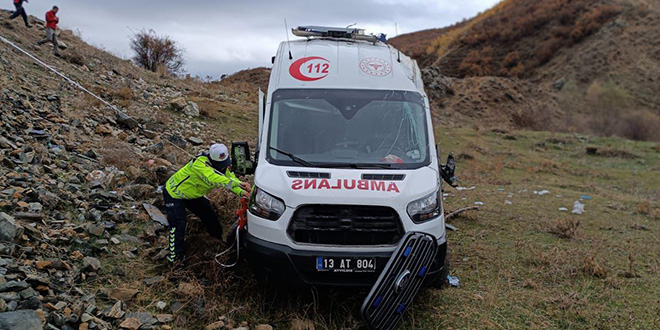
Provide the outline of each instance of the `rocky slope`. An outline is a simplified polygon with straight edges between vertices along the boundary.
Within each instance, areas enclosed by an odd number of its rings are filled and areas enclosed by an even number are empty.
[[[161,233],[164,224],[152,220],[143,208],[143,203],[160,205],[162,199],[155,189],[181,164],[212,142],[232,143],[230,139],[250,141],[254,122],[253,96],[229,84],[203,83],[194,79],[174,79],[143,71],[132,64],[86,44],[70,31],[61,31],[60,38],[67,46],[61,59],[51,55],[50,48],[33,46],[43,33],[43,22],[31,17],[34,28],[27,29],[17,21],[7,21],[8,13],[0,11],[0,35],[12,41],[112,103],[125,114],[121,115],[40,66],[7,44],[0,42],[0,255],[0,329],[136,329],[169,328],[190,323],[185,317],[175,317],[185,304],[176,300],[158,301],[168,295],[144,297],[145,288],[164,285],[165,277],[155,275],[168,272],[164,265],[166,241]],[[225,318],[222,322],[230,326],[235,323]],[[235,205],[230,203],[227,212]]]

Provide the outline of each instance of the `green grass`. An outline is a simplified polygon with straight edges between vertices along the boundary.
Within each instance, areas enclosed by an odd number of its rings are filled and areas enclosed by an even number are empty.
[[[474,190],[459,191],[446,187],[445,211],[450,211],[483,202],[481,209],[464,213],[450,220],[459,230],[448,234],[452,255],[452,274],[460,278],[461,288],[427,289],[420,293],[402,328],[407,329],[528,328],[549,328],[572,329],[589,328],[616,329],[620,328],[651,329],[660,327],[660,146],[655,143],[542,132],[519,132],[503,133],[438,128],[436,133],[442,154],[453,152],[457,157],[457,172],[462,187],[476,186]],[[109,288],[128,285],[141,291],[137,298],[128,304],[130,310],[146,310],[156,314],[155,301],[176,301],[187,303],[172,325],[176,328],[200,328],[224,315],[232,319],[235,326],[246,320],[251,326],[266,322],[281,329],[289,328],[293,319],[312,320],[318,329],[360,328],[359,307],[366,292],[322,291],[315,297],[311,291],[278,292],[255,281],[246,267],[233,271],[223,270],[208,259],[221,249],[209,242],[199,225],[192,220],[190,241],[193,245],[192,250],[203,262],[184,274],[183,280],[203,289],[203,294],[195,296],[177,292],[177,283],[168,281],[149,287],[141,283],[142,279],[168,273],[161,263],[150,261],[148,249],[164,245],[164,239],[140,247],[139,258],[127,261],[120,252],[129,246],[124,242],[103,257],[103,281],[95,280],[90,286],[101,284]],[[216,193],[214,200],[219,207],[227,229],[232,218],[231,212],[237,205],[235,198]],[[589,195],[583,215],[571,214],[572,205],[583,195]],[[145,217],[120,229],[132,232],[149,224]],[[577,230],[565,232],[557,226],[563,223],[577,224]],[[598,155],[587,155],[586,146],[598,147]],[[112,275],[112,268],[123,268],[125,275]],[[551,192],[543,196],[532,194],[545,189]],[[567,207],[569,212],[559,212],[560,207]]]
[[[445,202],[445,208],[451,210],[472,205],[477,200],[485,203],[480,210],[451,220],[460,230],[449,234],[449,241],[453,251],[453,274],[461,278],[461,287],[440,291],[428,290],[422,294],[408,324],[423,328],[657,328],[660,324],[660,214],[658,210],[660,195],[660,154],[655,143],[637,142],[613,138],[599,138],[540,132],[515,132],[511,134],[486,133],[469,130],[437,131],[442,151],[469,154],[473,160],[459,160],[457,172],[464,186],[476,186],[476,190],[466,191],[445,190],[451,194]],[[559,220],[579,222],[577,233],[571,238],[562,238],[554,233]],[[574,202],[583,195],[588,195],[593,199],[580,201],[587,206],[583,215],[569,214]],[[621,154],[625,157],[586,155],[586,146],[597,146],[602,154]],[[532,193],[545,188],[551,193],[541,196]],[[569,212],[560,212],[558,207],[567,207]],[[513,205],[505,205],[505,200],[511,201]],[[647,214],[639,212],[646,207]]]

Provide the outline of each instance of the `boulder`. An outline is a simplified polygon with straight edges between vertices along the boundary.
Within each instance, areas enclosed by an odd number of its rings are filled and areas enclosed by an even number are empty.
[[[109,297],[116,300],[129,301],[133,299],[139,292],[138,290],[125,288],[118,288],[114,289],[110,292]]]
[[[552,86],[555,90],[560,91],[564,86],[567,83],[567,79],[562,77],[562,78],[559,79],[555,81],[552,85]]]
[[[128,185],[123,188],[123,193],[128,195],[135,199],[144,199],[152,197],[156,194],[156,188],[148,184],[131,184],[133,185]]]
[[[167,139],[175,145],[181,148],[185,148],[187,143],[185,139],[179,135],[174,134]]]
[[[0,292],[15,291],[21,291],[30,287],[30,286],[27,282],[23,281],[11,281],[0,284]]]
[[[215,322],[206,326],[205,329],[208,330],[217,330],[222,329],[225,327],[225,323],[222,321],[219,321]]]
[[[0,241],[18,241],[23,234],[24,228],[18,223],[17,223],[13,217],[4,212],[0,212]]]
[[[133,317],[130,317],[126,319],[118,326],[123,329],[134,330],[138,330],[142,324],[138,319]]]
[[[135,128],[139,126],[139,123],[133,118],[126,114],[122,112],[119,112],[116,119],[117,123],[126,128],[131,129]]]
[[[186,99],[182,97],[179,97],[172,99],[169,104],[171,109],[175,111],[179,111],[184,109],[187,105]]]
[[[204,141],[201,139],[197,137],[189,137],[188,140],[189,141],[194,145],[197,146],[202,145]]]
[[[87,225],[87,229],[88,233],[94,236],[100,237],[103,236],[104,230],[105,230],[104,226],[101,225],[97,223],[88,223]]]
[[[100,269],[101,265],[99,260],[93,257],[87,257],[83,258],[83,268],[91,270],[96,271],[99,269]]]
[[[174,316],[171,314],[158,314],[157,316],[156,314],[156,319],[157,319],[159,323],[169,323],[173,321],[174,320]]]
[[[107,308],[102,311],[102,315],[108,318],[117,319],[122,318],[125,314],[125,313],[122,309],[123,302],[122,301],[118,301],[111,307]]]
[[[200,114],[200,110],[198,106],[195,102],[190,101],[188,103],[183,110],[184,114],[187,115],[194,117],[198,117]]]
[[[36,311],[30,310],[21,310],[17,311],[0,313],[0,329],[25,330],[39,330],[43,329],[42,323],[35,312]]]
[[[134,313],[129,313],[125,316],[128,318],[133,318],[137,319],[142,325],[154,326],[153,325],[159,322],[157,318],[153,317],[151,313],[145,312],[132,312]]]

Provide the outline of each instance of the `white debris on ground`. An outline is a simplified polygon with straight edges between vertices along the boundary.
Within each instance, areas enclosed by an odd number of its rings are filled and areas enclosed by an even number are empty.
[[[510,200],[505,200],[505,205],[512,205],[513,203],[514,202],[508,201]]]
[[[568,209],[564,207],[560,207],[558,210],[561,212],[563,212],[568,211]]]
[[[456,276],[454,276],[448,275],[447,278],[448,283],[453,287],[460,287],[460,281],[458,277]]]
[[[456,190],[461,191],[468,190],[472,190],[476,189],[476,186],[472,186],[468,188],[459,186],[460,187],[456,187]]]
[[[534,190],[533,193],[536,195],[540,195],[540,196],[551,193],[547,190],[543,190],[539,191]]]
[[[475,205],[484,205],[484,202],[478,201],[474,202]]]
[[[575,201],[573,207],[573,211],[572,209],[571,213],[576,214],[582,214],[584,211],[585,204],[580,203],[579,201]]]

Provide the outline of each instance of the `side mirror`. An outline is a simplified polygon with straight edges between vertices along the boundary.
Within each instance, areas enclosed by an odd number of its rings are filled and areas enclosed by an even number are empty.
[[[232,168],[235,174],[244,175],[254,174],[255,170],[255,164],[251,159],[249,147],[247,142],[232,142],[231,155]]]
[[[458,179],[455,175],[455,171],[456,165],[455,160],[452,154],[449,154],[447,159],[446,164],[440,164],[440,169],[441,175],[444,181],[448,184],[453,187],[458,187]]]

